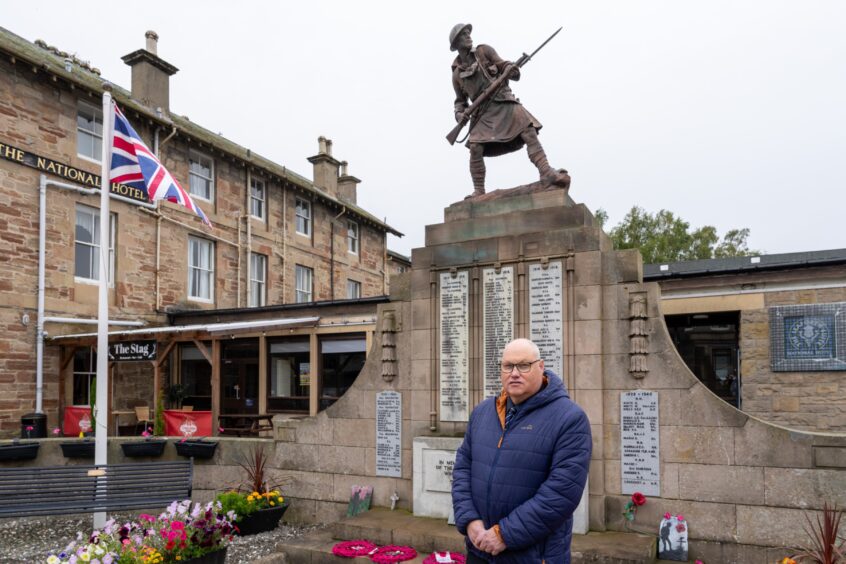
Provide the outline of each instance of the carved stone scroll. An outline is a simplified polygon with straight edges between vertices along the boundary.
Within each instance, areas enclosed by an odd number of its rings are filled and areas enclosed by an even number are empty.
[[[647,294],[643,292],[634,292],[629,295],[629,313],[630,327],[629,331],[630,347],[630,362],[629,371],[632,377],[639,379],[644,378],[648,372],[649,330],[649,324],[647,310]]]

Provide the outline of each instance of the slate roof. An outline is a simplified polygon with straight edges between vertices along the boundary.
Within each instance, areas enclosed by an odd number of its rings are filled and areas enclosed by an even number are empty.
[[[846,264],[846,249],[834,249],[818,251],[773,254],[756,256],[698,260],[659,264],[645,264],[643,268],[643,275],[644,281],[655,281],[665,279],[691,277],[699,277],[746,272],[792,269],[806,267]]]

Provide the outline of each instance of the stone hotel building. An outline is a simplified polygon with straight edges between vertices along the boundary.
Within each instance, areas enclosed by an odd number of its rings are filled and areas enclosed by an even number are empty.
[[[99,177],[102,142],[102,77],[95,67],[41,41],[32,43],[0,27],[0,327],[0,436],[19,434],[27,413],[44,412],[49,428],[62,423],[66,408],[88,406],[94,385],[99,257],[108,255],[110,318],[110,413],[126,412],[127,418],[109,417],[110,433],[119,425],[132,425],[135,406],[156,408],[160,389],[165,406],[177,404],[220,413],[315,413],[339,398],[357,376],[374,330],[376,304],[386,300],[390,273],[409,267],[408,259],[387,250],[387,234],[402,234],[356,204],[358,181],[333,154],[331,140],[320,137],[317,153],[308,159],[314,170],[310,180],[170,111],[169,82],[178,69],[158,56],[156,33],[147,32],[146,47],[122,57],[132,69],[131,91],[113,86],[113,95],[132,125],[214,224],[210,230],[184,208],[166,202],[153,207],[127,186],[112,185],[111,232],[99,233]],[[143,358],[121,355],[128,350],[147,351]]]

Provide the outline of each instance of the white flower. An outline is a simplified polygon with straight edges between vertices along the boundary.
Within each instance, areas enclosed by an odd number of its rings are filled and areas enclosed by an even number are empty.
[[[47,559],[47,564],[58,564],[60,561],[57,556],[53,555],[50,555]]]

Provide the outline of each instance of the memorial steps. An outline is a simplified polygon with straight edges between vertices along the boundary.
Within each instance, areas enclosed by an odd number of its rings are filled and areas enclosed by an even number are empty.
[[[392,511],[386,508],[375,508],[369,511],[338,522],[328,529],[323,529],[306,536],[277,545],[277,551],[286,555],[288,564],[312,564],[337,563],[349,560],[334,556],[331,547],[343,540],[366,539],[380,546],[391,544],[415,547],[418,557],[407,562],[414,564],[422,563],[425,558],[435,550],[464,552],[464,541],[461,535],[443,519],[416,517],[403,510]],[[656,537],[631,533],[609,532],[592,532],[587,535],[574,535],[572,546],[572,564],[658,564],[665,561],[656,560]],[[355,559],[364,562],[368,559]]]

